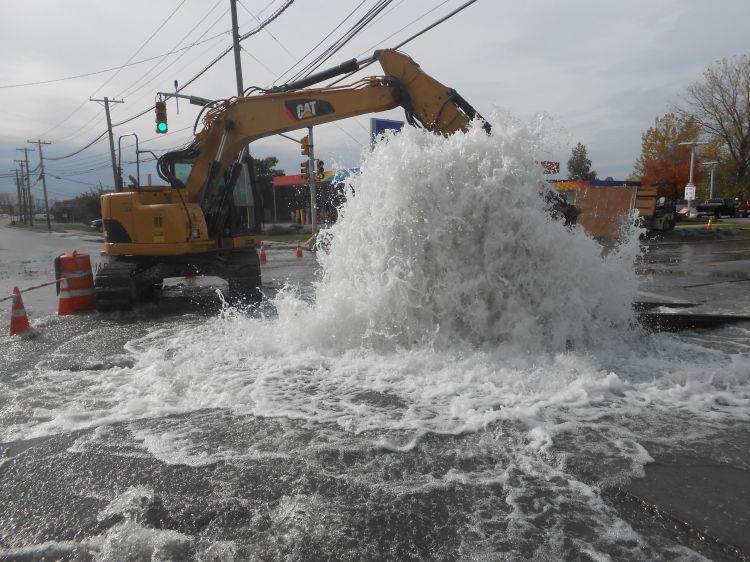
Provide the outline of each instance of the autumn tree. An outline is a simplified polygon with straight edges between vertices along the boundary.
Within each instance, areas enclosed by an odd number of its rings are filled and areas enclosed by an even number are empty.
[[[654,126],[650,127],[641,137],[642,151],[635,163],[633,176],[645,185],[651,185],[659,183],[672,183],[684,186],[689,181],[691,150],[689,146],[679,144],[698,140],[700,132],[697,123],[689,116],[683,117],[674,113],[668,113],[662,117],[655,119]],[[696,166],[694,170],[694,181],[697,182],[700,168]]]
[[[733,182],[732,191],[742,190],[750,191],[750,59],[744,55],[730,59],[724,59],[711,66],[704,72],[703,79],[689,86],[685,96],[687,107],[680,109],[681,116],[693,118],[706,140],[720,147],[722,163],[720,171],[729,172]]]
[[[255,177],[258,184],[262,190],[269,189],[272,187],[273,178],[277,176],[284,176],[284,171],[276,168],[279,159],[274,156],[270,156],[265,158],[254,158],[253,161]]]
[[[573,149],[571,156],[567,163],[568,175],[569,180],[593,181],[597,179],[596,171],[591,170],[591,160],[588,158],[586,146],[579,142]]]

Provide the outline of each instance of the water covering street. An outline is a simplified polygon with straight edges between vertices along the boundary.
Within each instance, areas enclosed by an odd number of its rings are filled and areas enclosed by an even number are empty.
[[[447,138],[409,129],[381,144],[367,158],[326,250],[297,259],[292,248],[270,248],[263,272],[266,301],[257,308],[236,311],[221,304],[221,281],[173,282],[159,300],[126,312],[56,317],[54,289],[24,294],[36,338],[0,337],[0,559],[45,560],[516,560],[728,560],[749,558],[750,447],[750,326],[741,323],[706,331],[652,333],[638,325],[631,303],[641,300],[694,304],[696,312],[750,314],[750,236],[640,244],[636,230],[607,253],[579,228],[570,229],[551,217],[538,193],[539,175],[533,157],[536,135],[524,128],[496,127],[492,137],[477,129]],[[0,229],[0,290],[50,279],[53,257],[74,248],[99,257],[97,236],[22,235],[6,226]]]

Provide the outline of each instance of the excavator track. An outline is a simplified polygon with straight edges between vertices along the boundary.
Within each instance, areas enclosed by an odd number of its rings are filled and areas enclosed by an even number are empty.
[[[97,272],[94,283],[97,310],[129,309],[134,306],[138,298],[136,281],[137,265],[133,263],[118,261],[102,264]]]

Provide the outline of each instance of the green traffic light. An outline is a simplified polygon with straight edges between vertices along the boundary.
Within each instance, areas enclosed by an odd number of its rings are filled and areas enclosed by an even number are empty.
[[[168,126],[166,122],[161,122],[157,123],[157,131],[161,133],[166,133],[168,130]]]

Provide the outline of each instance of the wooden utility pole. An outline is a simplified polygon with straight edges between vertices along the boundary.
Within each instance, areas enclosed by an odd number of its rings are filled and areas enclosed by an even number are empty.
[[[18,201],[18,220],[21,224],[23,221],[23,217],[25,212],[24,207],[21,190],[21,185],[17,169],[15,169],[16,182]]]
[[[40,176],[42,180],[44,197],[45,209],[48,231],[51,232],[51,225],[48,200],[45,171],[42,150],[42,144],[50,144],[52,143],[43,141],[39,140],[33,141],[27,140],[28,143],[36,143],[38,146],[39,155],[40,159]]]
[[[23,223],[27,222],[26,207],[26,196],[24,183],[23,168],[23,161],[14,159],[14,162],[18,163],[20,168],[20,178],[18,175],[18,171],[16,172],[19,183],[20,189],[21,198],[20,203],[22,211],[22,216],[20,222]]]
[[[116,161],[113,134],[109,107],[109,103],[124,103],[124,100],[109,99],[107,96],[102,99],[96,99],[90,98],[90,101],[99,102],[103,102],[105,107],[105,111],[107,123],[110,147],[111,155],[111,162],[113,171],[114,187],[116,191],[122,191],[122,187],[120,175],[117,168]]]
[[[232,28],[233,44],[237,89],[237,95],[242,96],[244,91],[241,65],[239,36],[236,0],[230,0],[231,15],[232,21]]]
[[[26,176],[26,187],[25,191],[26,195],[27,210],[27,214],[29,225],[33,228],[33,214],[34,216],[33,200],[31,192],[30,177],[30,170],[28,162],[28,146],[23,148],[17,148],[16,151],[24,151],[24,160],[18,162],[21,162],[22,172],[22,181],[23,179],[23,169],[25,164]]]

